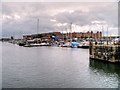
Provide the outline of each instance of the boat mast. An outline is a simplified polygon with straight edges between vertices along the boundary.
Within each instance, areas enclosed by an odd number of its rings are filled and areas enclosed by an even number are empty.
[[[70,39],[71,41],[70,41],[72,45],[72,22],[70,24],[70,32],[71,34]]]
[[[107,46],[108,44],[108,38],[109,40],[108,33],[108,25],[107,28]]]
[[[68,43],[68,32],[66,27],[66,40]]]
[[[63,28],[62,26],[62,36],[64,42],[64,37]]]
[[[39,27],[39,17],[37,20],[37,33],[38,35]]]
[[[37,42],[38,44],[38,40],[37,37],[38,38],[39,26],[39,17],[37,20],[37,33],[36,38]]]
[[[104,37],[104,29],[102,24],[102,37]]]

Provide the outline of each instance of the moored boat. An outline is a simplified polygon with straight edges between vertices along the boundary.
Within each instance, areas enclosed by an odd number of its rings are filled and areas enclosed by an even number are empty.
[[[19,46],[23,46],[27,44],[26,43],[22,41],[17,43]]]
[[[33,43],[31,44],[27,44],[23,46],[25,47],[32,47],[45,46],[52,46],[48,43]]]
[[[79,48],[77,47],[81,44],[77,42],[72,42],[71,45],[72,48]]]
[[[66,44],[61,45],[61,47],[71,47],[71,43],[69,42],[64,43]]]
[[[87,41],[83,41],[85,42],[81,42],[81,44],[77,47],[80,48],[89,49],[89,42]]]

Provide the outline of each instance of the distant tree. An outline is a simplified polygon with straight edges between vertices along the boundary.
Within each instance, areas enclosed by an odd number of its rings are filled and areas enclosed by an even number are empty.
[[[85,39],[89,38],[87,37],[89,36],[85,36]]]
[[[82,35],[81,38],[84,38]]]
[[[12,41],[14,39],[12,35],[11,38]]]
[[[90,38],[93,38],[91,35]]]

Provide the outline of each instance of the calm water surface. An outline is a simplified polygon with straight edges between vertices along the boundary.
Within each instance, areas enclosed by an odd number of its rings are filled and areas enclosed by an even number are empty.
[[[52,47],[34,47],[30,48],[26,47],[22,47],[15,45],[7,43],[2,43],[3,48],[2,53],[3,58],[2,59],[3,64],[2,79],[2,84],[3,88],[52,88],[118,88],[120,84],[120,69],[119,65],[108,64],[96,61],[90,61],[89,58],[89,50],[85,49],[70,48]]]

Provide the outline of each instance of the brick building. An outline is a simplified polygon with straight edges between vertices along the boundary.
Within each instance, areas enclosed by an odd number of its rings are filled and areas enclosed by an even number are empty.
[[[95,33],[91,32],[93,31],[89,32],[89,31],[85,33],[81,32],[74,32],[72,33],[72,38],[94,38],[98,39],[102,38],[102,32],[98,32],[98,31]],[[65,34],[69,36],[67,37],[70,38],[71,36],[71,34]]]
[[[45,33],[37,34],[29,35],[25,35],[24,34],[23,39],[28,40],[36,38],[47,39],[51,40],[49,39],[51,39],[50,36],[55,36],[62,39],[64,38],[65,39],[70,39],[71,37],[74,38],[93,38],[98,39],[102,38],[102,32],[97,31],[96,33],[93,33],[93,31],[89,32],[89,31],[85,33],[81,32],[74,32],[71,34],[72,33],[67,33],[55,32]]]

